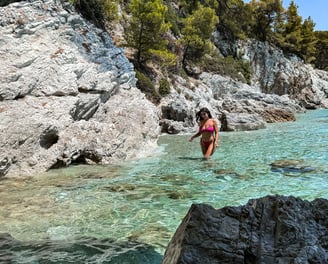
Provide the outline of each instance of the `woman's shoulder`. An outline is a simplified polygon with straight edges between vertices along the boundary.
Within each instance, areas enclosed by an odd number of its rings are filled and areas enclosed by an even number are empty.
[[[214,123],[217,123],[217,120],[214,118],[209,119]]]
[[[217,119],[212,118],[211,121],[212,119],[212,126],[219,126],[219,123]]]
[[[200,127],[201,126],[205,124],[207,120],[202,120],[200,121],[199,122]]]

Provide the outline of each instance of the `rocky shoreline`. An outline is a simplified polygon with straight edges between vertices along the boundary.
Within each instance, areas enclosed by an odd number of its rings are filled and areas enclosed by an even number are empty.
[[[2,151],[0,155],[0,177],[31,176],[49,169],[68,166],[75,163],[94,164],[108,164],[150,155],[156,146],[157,139],[161,133],[189,133],[195,130],[194,114],[201,107],[208,107],[216,118],[220,120],[225,116],[225,122],[221,124],[221,130],[229,131],[250,130],[265,128],[266,123],[291,121],[295,120],[295,113],[303,112],[307,109],[328,108],[328,73],[316,70],[294,58],[286,58],[281,52],[265,44],[251,41],[236,43],[235,48],[242,52],[245,60],[250,62],[253,73],[250,84],[240,83],[228,77],[202,72],[197,79],[172,76],[171,93],[156,106],[146,99],[144,94],[136,88],[136,79],[133,67],[126,57],[123,49],[115,47],[108,33],[96,27],[84,19],[66,2],[55,0],[40,0],[30,2],[17,2],[0,8],[0,56],[2,63],[0,67],[0,146]],[[259,83],[266,83],[271,90],[270,94],[262,92]]]

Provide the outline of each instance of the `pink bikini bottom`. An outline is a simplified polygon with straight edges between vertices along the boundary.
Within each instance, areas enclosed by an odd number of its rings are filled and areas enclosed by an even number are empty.
[[[201,141],[201,144],[206,148],[207,148],[214,142],[212,141]]]

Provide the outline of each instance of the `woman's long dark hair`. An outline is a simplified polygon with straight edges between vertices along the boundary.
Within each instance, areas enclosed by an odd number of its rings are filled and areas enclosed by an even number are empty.
[[[209,110],[207,109],[209,108],[203,107],[205,108],[201,108],[196,114],[196,120],[197,122],[202,121],[203,121],[203,116],[202,118],[201,113],[205,112],[206,114],[207,112],[208,117],[211,118],[212,118],[212,116]]]

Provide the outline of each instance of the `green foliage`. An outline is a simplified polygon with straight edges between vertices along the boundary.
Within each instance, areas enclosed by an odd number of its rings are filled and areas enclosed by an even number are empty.
[[[294,53],[302,58],[308,63],[313,63],[318,67],[326,64],[325,41],[314,32],[314,22],[309,18],[302,22],[302,17],[298,13],[298,8],[293,0],[286,11],[282,6],[282,0],[251,0],[247,5],[241,0],[179,0],[175,1],[161,0],[132,0],[128,1],[108,0],[68,0],[73,3],[83,16],[92,21],[98,26],[104,27],[106,21],[114,21],[118,16],[118,3],[120,3],[124,14],[128,10],[131,19],[128,20],[125,33],[126,45],[134,49],[136,66],[145,66],[146,62],[150,60],[161,65],[163,70],[167,72],[171,69],[178,71],[175,56],[171,53],[175,53],[184,67],[187,62],[195,62],[205,55],[210,53],[211,46],[210,37],[215,27],[220,31],[220,36],[227,40],[244,39],[248,37],[255,38],[261,41],[267,41],[281,48],[286,52]],[[170,30],[174,37],[168,34]],[[8,0],[3,3],[12,2]]]
[[[249,83],[250,85],[251,73],[252,73],[251,68],[249,61],[242,61],[238,60],[237,63],[236,69],[238,72],[238,77],[240,80],[240,76],[239,71],[245,79],[248,85]]]
[[[104,4],[104,6],[103,10],[106,17],[106,20],[113,21],[117,20],[118,18],[118,0],[103,0]]]
[[[184,47],[183,61],[183,65],[186,59],[197,58],[201,56],[209,46],[211,33],[214,31],[215,26],[218,22],[218,18],[215,14],[215,10],[209,7],[205,7],[200,5],[193,14],[186,18],[184,22],[184,27],[182,30],[183,35],[180,40]]]
[[[275,18],[274,24],[273,27],[273,33],[271,39],[272,43],[278,46],[279,47],[283,47],[284,41],[285,41],[284,37],[285,25],[285,18],[284,20],[285,15],[285,11],[283,10],[282,12],[278,12]]]
[[[170,1],[168,1],[167,5],[168,9],[167,20],[170,25],[170,28],[172,32],[175,36],[178,36],[180,33],[179,25],[180,21],[180,19],[172,6]]]
[[[186,80],[187,80],[189,76],[188,75],[188,74],[185,69],[184,69],[180,67],[178,70],[178,75],[180,76]]]
[[[280,20],[279,14],[282,14],[283,8],[281,0],[263,0],[257,1],[253,0],[250,4],[252,11],[252,17],[254,18],[252,27],[255,35],[258,39],[262,41],[266,41],[272,37],[273,32],[276,25],[280,25],[281,21]]]
[[[164,78],[163,78],[159,81],[159,85],[158,92],[156,90],[154,83],[143,73],[139,71],[136,71],[137,85],[138,89],[140,89],[147,97],[149,99],[156,102],[160,100],[160,96],[165,96],[169,94],[170,92],[170,84],[168,80]]]
[[[247,36],[254,37],[261,41],[267,41],[278,46],[286,52],[295,54],[303,58],[305,62],[309,63],[315,60],[315,52],[316,38],[314,34],[314,22],[309,18],[302,23],[302,17],[298,15],[298,7],[292,0],[286,11],[282,6],[282,0],[253,0],[245,6],[251,9],[251,20],[250,18],[251,33]]]
[[[170,69],[175,67],[176,66],[177,58],[175,54],[166,50],[155,50],[151,49],[150,48],[149,53],[152,54],[152,61],[153,61],[157,62],[155,63],[161,66],[161,69],[164,74],[167,74]]]
[[[136,49],[136,61],[138,65],[141,65],[151,58],[151,54],[150,50],[166,50],[168,41],[164,38],[164,34],[169,30],[170,24],[166,22],[167,12],[167,7],[163,4],[161,0],[155,0],[151,1],[145,0],[131,0],[129,7],[131,15],[130,23],[126,30],[126,40],[128,46]]]
[[[186,17],[190,15],[201,5],[207,7],[211,7],[209,8],[216,9],[218,6],[218,1],[214,0],[179,0],[178,3],[180,11],[181,14]]]
[[[175,1],[161,0],[132,0],[128,1],[108,0],[70,0],[84,16],[99,26],[104,27],[106,21],[112,21],[118,18],[118,4],[120,2],[123,13],[128,12],[125,34],[126,46],[130,47],[135,53],[135,66],[144,73],[138,72],[138,87],[148,95],[158,98],[159,94],[165,93],[165,85],[160,83],[158,94],[152,82],[145,74],[150,62],[159,66],[165,78],[172,72],[186,74],[191,67],[184,67],[194,64],[204,70],[231,76],[235,79],[246,82],[250,81],[250,66],[248,62],[240,61],[231,57],[224,58],[213,50],[213,45],[210,38],[216,27],[220,32],[220,38],[227,40],[244,39],[248,37],[255,38],[261,41],[267,41],[281,48],[286,52],[293,53],[303,58],[305,62],[310,63],[321,69],[327,69],[328,62],[327,45],[328,47],[327,33],[314,32],[314,23],[310,17],[303,22],[296,5],[292,0],[287,10],[282,7],[282,0],[251,0],[247,5],[241,0],[179,0]]]
[[[223,57],[218,54],[213,53],[203,57],[200,63],[201,66],[204,71],[212,72],[217,74],[229,76],[234,79],[243,82],[250,84],[251,68],[249,62],[235,59],[231,56]]]
[[[306,63],[312,63],[315,59],[316,47],[317,39],[314,33],[314,28],[315,24],[310,17],[303,22],[301,30],[301,38],[302,36],[300,43],[300,53]]]
[[[251,36],[252,15],[252,11],[249,5],[244,5],[244,2],[241,0],[222,0],[218,2],[218,8],[216,9],[219,19],[218,29],[219,29],[221,35],[225,38],[232,41],[238,38],[245,39],[247,34]]]
[[[170,94],[170,84],[168,80],[166,79],[161,79],[159,83],[159,93],[161,96],[165,96],[169,94]]]
[[[147,99],[151,101],[155,104],[159,103],[160,101],[160,96],[156,90],[154,83],[151,80],[148,76],[141,72],[137,70],[136,71],[137,85],[138,89],[139,89],[146,95]]]
[[[328,71],[328,31],[316,31],[315,34],[317,40],[316,47],[316,52],[315,56],[316,58],[314,62],[315,66],[320,69]]]
[[[295,53],[299,55],[300,44],[302,25],[302,19],[298,14],[298,9],[294,2],[292,1],[289,6],[286,13],[287,17],[286,16],[287,21],[285,26],[284,39],[285,39],[284,44],[284,49],[290,52],[291,52]]]
[[[137,84],[138,88],[146,94],[154,95],[156,93],[154,84],[153,83],[147,76],[139,71],[136,71]]]
[[[118,13],[118,5],[117,0],[70,0],[79,12],[87,19],[91,21],[97,26],[103,28],[105,27],[105,22],[108,21],[112,21],[116,19],[117,19]]]

